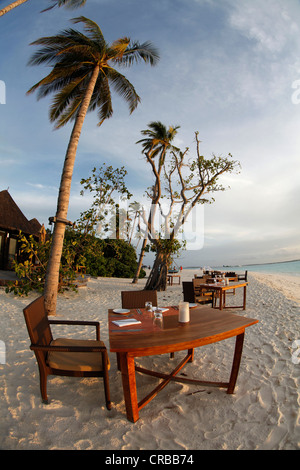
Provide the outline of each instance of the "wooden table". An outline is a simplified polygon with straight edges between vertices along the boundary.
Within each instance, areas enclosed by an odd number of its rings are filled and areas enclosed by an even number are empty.
[[[206,290],[210,290],[215,291],[219,293],[219,309],[221,310],[224,308],[241,308],[246,309],[246,289],[249,282],[243,281],[236,282],[232,282],[226,286],[222,282],[218,283],[208,283],[199,285],[200,289]],[[243,304],[239,306],[226,306],[226,291],[233,290],[240,288],[243,287]]]
[[[121,371],[123,388],[127,417],[129,421],[136,422],[139,418],[139,411],[147,404],[172,380],[200,385],[207,385],[227,388],[227,393],[233,394],[238,374],[243,346],[245,328],[255,324],[258,320],[236,315],[229,311],[223,312],[207,307],[200,307],[190,310],[190,322],[186,324],[178,324],[178,310],[170,306],[168,311],[163,314],[163,328],[159,327],[153,324],[152,314],[141,309],[142,315],[135,309],[131,310],[130,316],[140,320],[141,324],[125,327],[118,327],[112,323],[118,316],[109,310],[109,329],[110,351],[117,353],[118,365]],[[193,362],[194,348],[224,340],[236,336],[235,349],[229,382],[212,382],[202,381],[185,377],[177,377],[178,372],[183,368],[186,363]],[[187,355],[174,369],[170,374],[165,374],[158,371],[151,371],[135,365],[135,357],[147,356],[175,352],[187,349]],[[136,371],[164,379],[145,397],[138,402],[135,375]]]
[[[180,284],[181,278],[182,277],[178,274],[168,274],[167,276],[167,280],[169,285],[173,285],[173,281],[175,277],[179,278],[178,283],[179,284]]]

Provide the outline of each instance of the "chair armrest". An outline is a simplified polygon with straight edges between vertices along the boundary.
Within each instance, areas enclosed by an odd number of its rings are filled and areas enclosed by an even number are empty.
[[[95,326],[96,328],[96,339],[99,340],[100,340],[100,323],[97,321],[93,321],[67,320],[50,320],[49,318],[49,324],[54,324],[77,325],[88,325]]]
[[[31,344],[30,349],[34,351],[47,351],[68,352],[107,352],[107,350],[106,346],[58,346],[44,345],[40,345]]]

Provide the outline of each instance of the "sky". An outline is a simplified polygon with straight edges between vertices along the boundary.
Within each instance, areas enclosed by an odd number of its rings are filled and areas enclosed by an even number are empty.
[[[184,266],[227,265],[271,262],[300,259],[300,184],[300,157],[300,2],[296,0],[156,0],[88,0],[85,7],[75,10],[61,8],[39,13],[50,4],[47,0],[30,0],[0,19],[0,190],[7,189],[28,219],[35,217],[48,228],[48,218],[55,215],[58,192],[63,162],[71,131],[71,124],[55,131],[47,116],[51,98],[37,101],[35,94],[25,95],[28,89],[50,71],[46,66],[31,67],[26,64],[36,49],[30,42],[44,36],[50,36],[73,26],[69,19],[82,15],[96,22],[100,27],[107,42],[126,36],[141,42],[150,41],[159,49],[160,61],[156,67],[139,63],[123,71],[142,99],[138,107],[130,116],[126,103],[113,94],[113,116],[98,128],[96,113],[87,116],[79,143],[73,176],[68,219],[74,221],[91,205],[90,196],[80,196],[80,180],[89,176],[93,168],[106,163],[116,168],[124,165],[128,173],[126,183],[136,200],[152,182],[151,172],[136,142],[151,121],[160,121],[167,126],[180,125],[175,144],[184,149],[189,146],[191,157],[195,149],[194,133],[198,130],[202,154],[209,158],[214,154],[226,157],[230,152],[241,165],[241,173],[222,176],[219,182],[230,189],[215,194],[215,203],[205,206],[194,231],[203,234],[182,253],[179,263]],[[10,0],[0,0],[0,8],[8,4]]]

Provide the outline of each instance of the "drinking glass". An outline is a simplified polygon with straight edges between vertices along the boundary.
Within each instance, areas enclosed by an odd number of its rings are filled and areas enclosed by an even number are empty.
[[[154,309],[154,317],[157,318],[161,318],[163,317],[161,309],[158,309],[157,307],[155,308]]]
[[[146,301],[145,303],[145,307],[146,311],[152,311],[152,302],[150,301]]]
[[[155,325],[160,326],[158,327],[163,328],[163,315],[161,310],[157,308],[154,308],[154,317],[153,321]]]

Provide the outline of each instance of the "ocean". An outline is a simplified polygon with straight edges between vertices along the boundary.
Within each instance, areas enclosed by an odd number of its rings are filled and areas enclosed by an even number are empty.
[[[284,274],[296,276],[300,276],[300,260],[293,261],[284,262],[276,263],[272,263],[251,265],[225,266],[213,266],[210,268],[223,271],[233,271],[238,273],[242,273],[246,270],[249,272],[253,272],[275,274]]]

